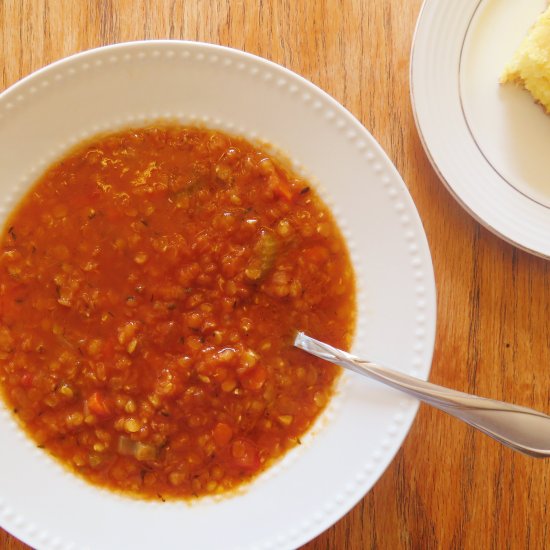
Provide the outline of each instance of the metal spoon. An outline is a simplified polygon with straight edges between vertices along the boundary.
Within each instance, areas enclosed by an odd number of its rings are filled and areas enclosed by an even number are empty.
[[[293,345],[313,355],[363,375],[367,376],[417,398],[464,421],[505,445],[530,456],[542,458],[550,456],[550,417],[532,409],[476,396],[442,387],[378,365],[367,360],[363,360],[299,332]]]

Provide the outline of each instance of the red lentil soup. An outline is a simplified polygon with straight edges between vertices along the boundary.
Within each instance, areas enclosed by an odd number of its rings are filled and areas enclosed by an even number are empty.
[[[296,328],[344,349],[349,346],[355,323],[355,282],[346,245],[330,213],[309,184],[263,150],[241,138],[201,128],[161,125],[98,137],[82,145],[51,167],[29,192],[7,222],[0,243],[0,382],[5,400],[36,443],[92,483],[147,498],[185,498],[227,492],[247,482],[298,443],[330,398],[339,369],[292,348]]]

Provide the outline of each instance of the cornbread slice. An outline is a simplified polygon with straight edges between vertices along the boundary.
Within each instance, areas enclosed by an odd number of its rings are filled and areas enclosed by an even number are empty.
[[[543,106],[550,115],[550,6],[537,20],[505,69],[501,77],[501,83],[514,82],[522,86],[529,91],[535,100]]]

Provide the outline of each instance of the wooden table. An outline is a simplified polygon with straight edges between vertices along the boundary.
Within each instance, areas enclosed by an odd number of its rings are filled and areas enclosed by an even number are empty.
[[[424,153],[414,125],[409,98],[408,71],[411,39],[422,0],[352,0],[282,1],[123,0],[0,0],[0,90],[52,61],[83,50],[115,42],[157,38],[187,39],[219,43],[260,55],[288,67],[320,86],[356,115],[386,150],[410,189],[426,229],[433,258],[438,291],[438,329],[431,381],[455,388],[550,411],[550,262],[528,255],[499,240],[468,216],[439,182]],[[376,486],[345,518],[306,546],[307,550],[382,548],[550,548],[549,525],[550,464],[514,453],[442,413],[423,406],[405,444]],[[10,549],[28,548],[0,529],[0,547]]]

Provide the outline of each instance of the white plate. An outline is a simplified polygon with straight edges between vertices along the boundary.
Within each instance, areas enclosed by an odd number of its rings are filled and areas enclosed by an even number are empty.
[[[334,211],[348,241],[357,273],[360,311],[355,351],[426,379],[431,364],[435,327],[435,290],[431,258],[420,219],[404,183],[378,144],[353,116],[328,95],[294,73],[265,60],[241,52],[207,44],[163,41],[122,44],[79,54],[52,65],[19,82],[0,96],[0,223],[22,193],[51,162],[74,143],[98,132],[163,118],[175,118],[184,123],[200,123],[253,138],[265,139],[281,150],[316,183]],[[205,499],[192,504],[137,501],[94,488],[65,470],[28,440],[2,405],[0,417],[0,524],[19,538],[40,549],[118,549],[122,548],[263,549],[297,548],[339,519],[371,488],[393,458],[408,431],[417,410],[416,401],[354,375],[344,375],[331,406],[302,444],[238,495],[217,501]]]
[[[500,75],[531,26],[547,5],[546,0],[464,0],[457,2],[442,0],[425,0],[418,22],[411,57],[411,96],[417,125],[426,151],[436,171],[462,206],[491,231],[523,249],[544,257],[550,257],[550,159],[548,151],[550,140],[550,118],[532,99],[529,93],[511,84],[499,85]]]

